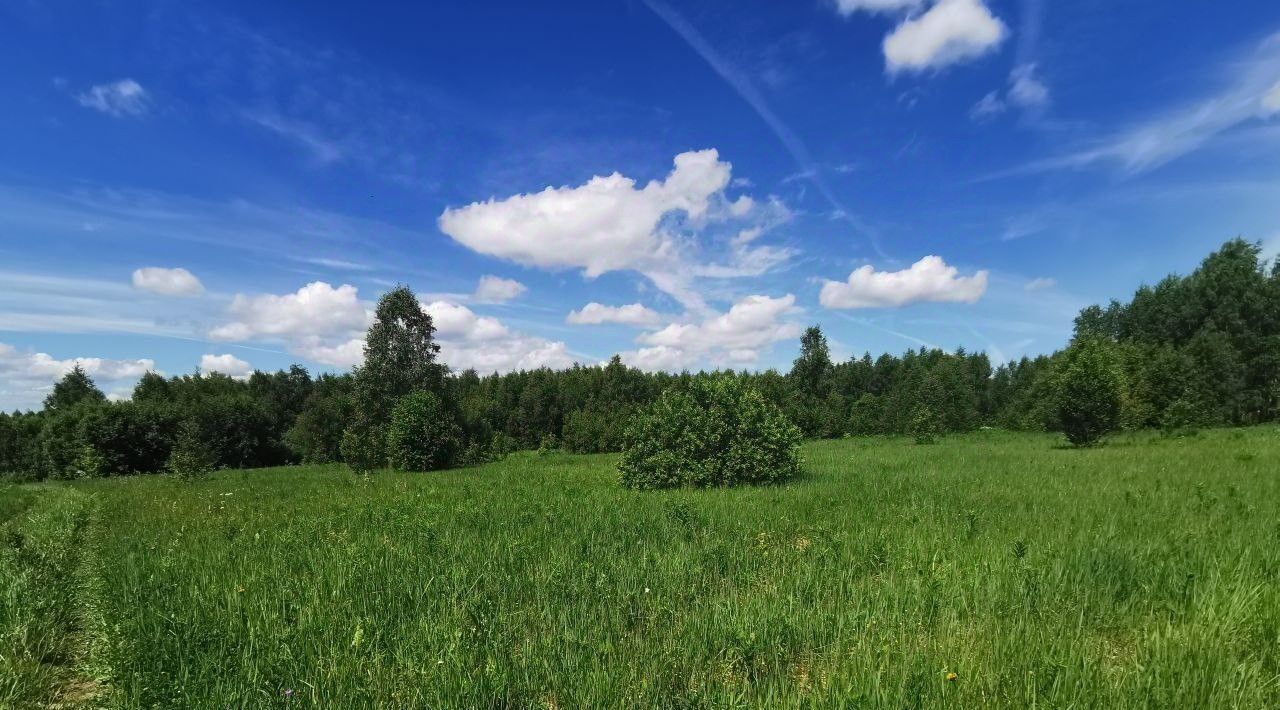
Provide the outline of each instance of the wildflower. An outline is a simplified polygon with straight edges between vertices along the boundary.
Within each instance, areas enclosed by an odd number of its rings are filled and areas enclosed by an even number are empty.
[[[292,698],[295,691],[291,688],[289,688],[282,691],[285,698]]]
[[[242,585],[237,585],[236,590],[237,593],[241,593],[245,592],[245,587]]]
[[[946,681],[951,682],[955,682],[958,678],[957,673],[953,672],[948,672],[945,677]]]

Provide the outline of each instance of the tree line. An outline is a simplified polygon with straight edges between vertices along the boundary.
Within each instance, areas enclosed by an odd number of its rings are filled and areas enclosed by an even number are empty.
[[[427,469],[481,462],[517,449],[560,448],[574,452],[620,451],[628,420],[666,391],[707,378],[731,378],[751,386],[810,438],[911,434],[921,439],[988,426],[1092,435],[1093,428],[1187,428],[1258,423],[1280,419],[1280,263],[1265,264],[1260,246],[1236,238],[1209,255],[1193,273],[1139,288],[1128,302],[1086,307],[1076,319],[1072,343],[1054,354],[993,365],[986,354],[924,348],[833,362],[824,335],[816,325],[804,331],[799,354],[788,372],[648,373],[625,365],[617,355],[605,364],[482,375],[472,370],[452,372],[439,359],[432,321],[407,287],[383,295],[366,341],[364,364],[349,373],[316,375],[297,365],[276,373],[256,372],[243,381],[215,373],[166,377],[147,372],[126,401],[110,402],[79,367],[57,382],[38,412],[0,413],[0,476],[13,480],[149,473],[169,470],[345,462],[362,471],[385,467]],[[1069,391],[1075,400],[1091,399],[1087,423],[1062,399]]]

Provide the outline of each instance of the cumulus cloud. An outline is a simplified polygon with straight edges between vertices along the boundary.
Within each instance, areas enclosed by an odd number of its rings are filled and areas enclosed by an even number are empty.
[[[349,366],[357,361],[350,359],[360,351],[350,342],[361,336],[372,320],[372,313],[360,299],[356,287],[349,285],[334,286],[322,281],[316,281],[303,286],[295,292],[281,295],[267,294],[252,296],[237,293],[228,311],[232,320],[211,330],[209,335],[213,340],[236,341],[267,339],[286,342],[291,352],[328,365]]]
[[[697,239],[710,225],[754,221],[773,226],[788,215],[777,200],[758,202],[744,196],[732,201],[724,193],[731,180],[731,165],[721,160],[715,149],[681,153],[675,157],[673,170],[662,180],[653,180],[641,187],[634,180],[617,173],[595,177],[576,187],[566,186],[446,209],[437,221],[441,231],[459,243],[479,253],[545,269],[581,269],[589,279],[611,271],[632,270],[645,274],[660,288],[692,308],[702,308],[701,298],[688,285],[698,265],[693,260],[704,243]],[[731,261],[776,262],[781,252],[743,245],[728,250]]]
[[[253,372],[252,366],[247,362],[230,354],[203,354],[201,358],[199,367],[201,372],[205,374],[217,373],[240,379],[248,378]]]
[[[930,255],[921,259],[907,269],[893,272],[877,271],[868,264],[852,272],[845,282],[826,280],[820,291],[820,303],[827,308],[842,309],[898,307],[918,302],[976,302],[987,290],[988,272],[982,269],[971,276],[960,276],[957,268],[947,265],[941,257]]]
[[[269,340],[284,343],[290,352],[318,363],[339,367],[353,367],[363,362],[364,334],[373,319],[373,313],[359,297],[356,287],[348,285],[334,286],[318,280],[288,294],[238,295],[228,310],[234,319],[210,331],[210,338],[229,341]],[[455,369],[475,368],[487,372],[542,367],[563,367],[573,364],[566,345],[513,331],[496,318],[477,314],[469,308],[449,301],[438,300],[421,305],[432,318],[443,361]]]
[[[938,69],[954,63],[984,55],[998,46],[1008,35],[1008,30],[1004,23],[994,16],[982,0],[939,0],[923,14],[907,18],[885,37],[882,47],[889,73]]]
[[[185,268],[144,267],[134,271],[132,275],[132,283],[134,288],[162,295],[181,297],[191,297],[201,295],[204,291],[204,287],[197,277]]]
[[[641,304],[636,303],[619,306],[608,306],[592,301],[579,310],[570,311],[566,319],[567,323],[577,325],[595,325],[607,323],[613,323],[637,326],[652,326],[660,322],[661,316],[655,311]]]
[[[802,327],[786,317],[798,312],[793,294],[776,298],[760,295],[748,296],[736,302],[727,312],[710,316],[700,321],[671,324],[659,330],[643,334],[636,340],[643,348],[623,354],[623,359],[636,366],[648,370],[672,370],[684,368],[706,358],[719,365],[745,364],[756,360],[761,350],[776,342],[798,337]]]
[[[564,342],[555,342],[513,331],[495,318],[476,314],[465,306],[445,301],[434,301],[423,305],[424,311],[431,315],[441,349],[441,359],[455,370],[473,368],[481,372],[524,370],[542,367],[560,368],[568,367],[573,361]]]
[[[710,198],[729,185],[730,164],[720,161],[715,149],[678,154],[673,171],[662,181],[654,180],[638,190],[635,181],[618,173],[603,177],[597,175],[579,187],[547,188],[541,192],[446,209],[438,221],[442,232],[477,252],[534,266],[550,268],[583,268],[587,276],[594,277],[613,270],[632,268],[658,257],[667,246],[658,226],[663,216],[672,211],[682,211],[695,220],[707,211]]]
[[[236,295],[229,309],[234,320],[211,330],[210,337],[216,340],[244,340],[265,336],[326,336],[367,329],[372,314],[359,299],[356,287],[344,284],[336,288],[323,281],[316,281],[303,286],[294,293],[281,295],[265,294],[256,296]]]
[[[151,101],[146,90],[135,80],[126,78],[114,82],[92,86],[77,96],[76,100],[83,106],[117,117],[139,116],[147,112]]]
[[[10,344],[0,343],[0,405],[6,409],[14,407],[36,408],[52,384],[76,367],[80,367],[100,385],[115,384],[119,385],[130,384],[149,370],[155,370],[155,362],[151,359],[118,360],[93,357],[79,357],[59,360],[44,352],[22,352]]]
[[[520,282],[510,279],[506,279],[491,275],[485,275],[480,278],[473,297],[478,301],[486,303],[502,303],[517,298],[527,291],[527,287]]]

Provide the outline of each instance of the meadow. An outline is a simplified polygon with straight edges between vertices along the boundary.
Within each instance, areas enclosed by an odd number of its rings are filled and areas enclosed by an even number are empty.
[[[1270,426],[1168,438],[1146,433],[1120,436],[1101,449],[1069,450],[1055,436],[982,430],[921,446],[908,439],[854,438],[805,444],[803,477],[777,487],[632,492],[617,485],[616,456],[520,453],[492,465],[423,474],[383,472],[360,478],[341,466],[224,471],[194,482],[151,476],[0,487],[0,674],[0,706],[29,707],[41,702],[108,707],[1145,707],[1280,707],[1280,429]]]

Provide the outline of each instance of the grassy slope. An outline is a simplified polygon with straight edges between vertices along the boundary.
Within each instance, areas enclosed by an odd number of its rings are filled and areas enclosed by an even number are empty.
[[[1209,433],[1191,440],[1123,440],[1099,450],[1062,450],[1048,437],[987,432],[927,446],[856,439],[807,445],[808,478],[781,488],[631,493],[615,486],[612,458],[520,455],[490,467],[432,474],[380,474],[363,481],[334,468],[228,472],[190,485],[156,477],[94,481],[76,487],[98,499],[102,589],[111,626],[99,666],[110,671],[114,706],[263,707],[303,704],[324,707],[828,705],[1077,706],[1280,707],[1280,432],[1273,428]]]

